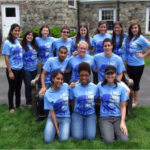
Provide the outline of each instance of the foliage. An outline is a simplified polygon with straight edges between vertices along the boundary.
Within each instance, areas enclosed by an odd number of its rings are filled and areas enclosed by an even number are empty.
[[[150,66],[150,58],[144,58],[145,62],[145,66]]]
[[[71,138],[70,137],[68,141],[63,142],[59,142],[57,136],[55,139],[52,143],[48,144],[44,143],[43,138],[43,134],[46,121],[46,119],[42,122],[40,124],[36,124],[35,120],[37,119],[37,116],[33,116],[32,111],[32,110],[27,108],[27,107],[22,111],[18,109],[15,109],[15,113],[14,114],[10,114],[8,110],[8,106],[7,104],[4,104],[0,105],[0,115],[1,113],[0,122],[0,148],[3,149],[149,149],[150,145],[149,134],[150,136],[150,106],[143,106],[137,107],[133,109],[133,113],[127,117],[127,121],[126,122],[129,134],[129,141],[130,142],[126,143],[119,141],[115,141],[115,142],[111,144],[107,144],[101,141],[100,135],[97,123],[97,133],[96,138],[94,141],[82,140],[75,140]]]

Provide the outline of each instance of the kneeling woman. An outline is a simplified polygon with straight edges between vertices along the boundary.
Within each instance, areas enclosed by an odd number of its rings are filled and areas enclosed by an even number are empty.
[[[114,142],[115,138],[127,142],[128,140],[128,133],[127,128],[125,123],[126,111],[126,101],[128,98],[127,92],[125,87],[116,80],[116,69],[114,66],[110,65],[108,65],[105,69],[105,78],[103,82],[102,83],[100,82],[97,86],[99,95],[101,99],[101,106],[100,113],[99,126],[101,134],[102,140],[106,142],[106,143],[110,143]]]
[[[53,84],[53,86],[46,91],[44,98],[44,108],[45,110],[49,110],[49,116],[48,116],[44,132],[44,141],[47,143],[53,142],[56,132],[59,138],[59,141],[63,141],[68,139],[70,134],[70,114],[68,102],[69,92],[69,86],[65,83],[63,83],[63,73],[60,71],[58,70],[54,72],[51,77],[51,81]]]
[[[75,100],[75,104],[74,111],[71,118],[71,134],[72,138],[77,139],[84,139],[93,140],[95,139],[96,131],[96,117],[94,105],[94,96],[95,96],[97,92],[96,93],[97,88],[96,85],[95,85],[89,81],[90,73],[90,66],[88,63],[84,62],[83,62],[79,64],[78,69],[79,73],[80,83],[75,85],[75,87],[71,89],[70,96],[70,100]]]

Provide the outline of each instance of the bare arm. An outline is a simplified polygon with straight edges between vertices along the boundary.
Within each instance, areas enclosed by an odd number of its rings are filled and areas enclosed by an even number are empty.
[[[14,75],[11,69],[9,60],[9,56],[7,55],[5,55],[5,60],[7,67],[9,75],[9,78],[12,80],[14,80]]]
[[[97,68],[92,71],[97,72],[98,72],[98,68]]]
[[[125,123],[126,113],[126,101],[120,103],[121,113],[121,119],[120,128],[124,135],[128,135],[128,133],[127,128]]]
[[[65,69],[65,73],[69,73],[70,71],[71,70]]]
[[[59,133],[59,128],[58,127],[56,118],[54,110],[50,110],[51,117],[53,122],[56,129],[57,136]]]
[[[123,72],[119,73],[121,74],[118,74],[117,80],[120,82],[121,81],[123,76]]]
[[[147,51],[145,52],[147,53],[142,54],[144,53],[136,53],[137,56],[143,58],[145,58],[150,52],[150,46],[149,46]]]
[[[43,70],[41,76],[41,85],[42,87],[40,91],[39,92],[40,95],[44,94],[46,91],[47,90],[45,86],[45,77],[47,73],[45,70]]]

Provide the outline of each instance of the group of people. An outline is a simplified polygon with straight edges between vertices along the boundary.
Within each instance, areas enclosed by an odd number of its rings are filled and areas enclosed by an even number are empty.
[[[5,57],[6,64],[7,66],[6,71],[9,87],[8,95],[9,107],[9,112],[14,113],[15,111],[13,102],[14,92],[16,100],[15,103],[17,108],[24,110],[20,103],[21,94],[20,94],[22,79],[24,79],[25,85],[25,90],[26,104],[28,108],[32,108],[31,89],[31,80],[35,78],[37,71],[37,62],[39,58],[43,65],[41,77],[41,84],[42,88],[39,92],[38,102],[39,106],[39,117],[36,123],[38,123],[45,119],[46,115],[45,110],[49,110],[49,114],[47,120],[44,132],[44,141],[48,143],[53,142],[56,132],[60,141],[68,140],[71,130],[71,137],[75,139],[89,139],[94,140],[96,133],[96,116],[95,112],[94,101],[100,97],[101,103],[99,118],[99,125],[101,136],[103,141],[110,143],[117,139],[124,141],[128,141],[128,131],[125,123],[126,113],[126,100],[128,100],[129,90],[127,86],[121,81],[123,77],[123,71],[125,71],[124,60],[127,64],[127,72],[130,78],[134,80],[133,93],[133,107],[137,106],[140,90],[140,81],[144,68],[144,59],[150,52],[150,43],[146,38],[141,35],[141,29],[140,24],[136,21],[131,22],[127,33],[124,33],[122,23],[118,21],[114,23],[113,31],[112,35],[107,33],[107,21],[99,21],[96,34],[92,39],[89,35],[88,25],[83,22],[80,25],[76,35],[73,39],[68,38],[70,29],[67,27],[62,27],[61,32],[61,38],[57,39],[49,36],[50,30],[48,26],[44,25],[40,28],[38,37],[36,37],[32,31],[27,31],[20,44],[17,39],[20,32],[20,27],[17,23],[12,25],[7,39],[4,44],[2,53]],[[72,114],[70,115],[69,103],[71,103]],[[93,70],[93,84],[90,75]],[[147,52],[143,54],[142,51],[148,48]],[[56,49],[56,57],[54,57],[54,52]],[[71,71],[71,79],[69,79],[70,75]]]

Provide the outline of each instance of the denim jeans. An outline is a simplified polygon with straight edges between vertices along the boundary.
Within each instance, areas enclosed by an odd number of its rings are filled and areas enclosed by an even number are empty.
[[[32,80],[36,77],[37,71],[38,70],[30,71],[24,70],[24,79],[25,87],[25,91],[26,105],[32,105],[31,90],[31,80]]]
[[[17,108],[20,106],[21,100],[21,90],[23,75],[23,69],[19,70],[15,70],[11,69],[14,75],[14,80],[10,79],[9,76],[8,70],[6,67],[6,74],[9,86],[8,94],[9,110],[12,109],[14,109],[13,99],[14,95],[15,92],[15,104]]]
[[[75,139],[84,139],[93,140],[95,139],[96,131],[96,115],[95,113],[90,115],[82,115],[75,112],[73,112],[71,120],[71,137]]]
[[[59,130],[59,136],[58,134],[59,141],[63,141],[68,139],[70,135],[70,118],[65,117],[59,118],[61,117],[56,117],[57,123]],[[44,132],[44,141],[47,143],[49,143],[53,141],[55,137],[56,131],[55,127],[52,120],[50,116],[48,116]]]
[[[46,114],[44,108],[44,95],[40,95],[39,93],[38,97],[38,101],[39,111],[39,117],[46,117]],[[45,84],[46,89],[47,89],[52,85],[49,84]]]
[[[124,135],[120,128],[121,116],[114,116],[112,117],[100,117],[99,122],[99,126],[101,134],[102,140],[107,143],[111,143],[114,142],[115,138],[125,142],[129,141],[128,140],[128,136]]]

